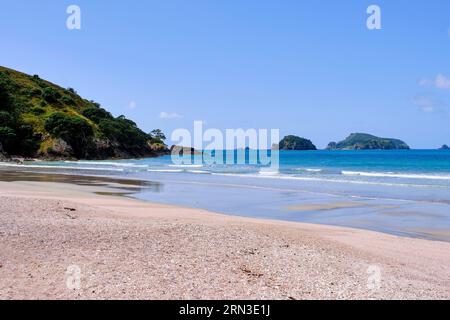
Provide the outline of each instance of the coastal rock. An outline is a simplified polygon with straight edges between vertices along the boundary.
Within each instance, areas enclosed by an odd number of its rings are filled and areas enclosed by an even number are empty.
[[[181,156],[186,155],[198,155],[202,153],[198,151],[191,147],[186,147],[182,146],[172,145],[170,149],[170,153],[173,155],[177,155]]]
[[[285,137],[280,141],[279,145],[279,149],[282,150],[317,150],[316,146],[309,140],[307,139],[292,135],[290,135]]]
[[[330,142],[327,147],[326,149],[329,150],[336,150],[337,148],[337,143],[335,142]]]
[[[170,154],[170,149],[165,144],[161,143],[155,143],[149,142],[148,145],[150,149],[157,153],[164,154]]]
[[[3,147],[1,141],[0,143],[0,161],[6,161],[7,159],[6,155],[4,153]]]
[[[450,150],[450,147],[448,145],[444,144],[440,149],[441,150]]]
[[[52,145],[45,151],[46,153],[45,155],[49,157],[53,157],[55,156],[65,158],[69,158],[73,157],[73,150],[71,146],[65,141],[62,139],[58,139],[54,140]]]
[[[381,150],[404,149],[410,149],[408,145],[404,142],[402,140],[389,138],[382,138],[374,136],[369,134],[361,133],[353,133],[344,140],[337,143],[333,142],[328,145],[327,150]]]

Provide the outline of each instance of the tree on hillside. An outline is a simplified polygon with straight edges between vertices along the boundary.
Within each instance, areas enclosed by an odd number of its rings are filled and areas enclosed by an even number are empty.
[[[160,140],[158,141],[162,142],[166,140],[166,136],[165,135],[162,131],[161,129],[156,129],[150,132],[150,136],[155,140]]]

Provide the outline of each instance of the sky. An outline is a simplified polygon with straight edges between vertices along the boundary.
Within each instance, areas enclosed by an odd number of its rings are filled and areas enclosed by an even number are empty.
[[[123,114],[136,122],[143,130],[162,129],[168,137],[177,127],[192,130],[195,119],[205,121],[205,128],[232,129],[280,129],[281,135],[293,134],[308,138],[322,149],[328,142],[341,140],[353,132],[365,132],[384,137],[400,138],[414,148],[436,148],[445,143],[450,145],[450,0],[385,1],[377,0],[303,0],[144,0],[113,1],[99,0],[39,0],[0,0],[0,65],[38,76],[65,87],[74,87],[83,98],[95,100],[116,116]],[[366,25],[368,5],[377,4],[381,10],[381,30],[369,30]],[[66,25],[68,5],[78,5],[81,10],[81,29],[69,30]]]

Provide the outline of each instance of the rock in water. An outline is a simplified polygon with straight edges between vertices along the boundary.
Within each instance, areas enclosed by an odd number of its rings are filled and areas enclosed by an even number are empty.
[[[402,140],[389,138],[382,138],[374,136],[369,134],[361,133],[353,133],[344,140],[337,143],[333,142],[330,143],[327,148],[329,150],[380,150],[403,149],[410,149],[408,145],[404,142]]]
[[[317,150],[316,146],[309,140],[304,138],[303,138],[296,136],[290,135],[285,137],[280,141],[279,145],[279,149],[282,150]]]

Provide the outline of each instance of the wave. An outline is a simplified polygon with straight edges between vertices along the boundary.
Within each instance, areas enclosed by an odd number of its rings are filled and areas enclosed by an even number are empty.
[[[97,171],[111,171],[122,172],[125,170],[123,169],[119,168],[115,168],[93,167],[89,167],[67,166],[63,166],[41,165],[36,165],[16,164],[4,163],[0,163],[0,166],[6,167],[27,168],[48,169],[72,170],[76,170]]]
[[[324,169],[312,168],[298,168],[294,170],[300,171],[313,172],[322,172],[323,170]]]
[[[324,170],[322,169],[318,169],[306,168],[305,171],[310,172],[321,172]]]
[[[147,172],[165,173],[179,173],[185,171],[181,169],[148,169]]]
[[[280,175],[279,171],[277,170],[278,171],[272,170],[265,170],[263,169],[259,171],[258,174],[262,176],[276,176]]]
[[[186,170],[186,172],[196,174],[211,174],[211,172],[202,170]]]
[[[140,168],[148,168],[148,165],[140,165],[132,163],[125,163],[113,162],[109,162],[97,161],[99,162],[91,161],[64,161],[64,163],[75,164],[79,164],[84,165],[82,164],[97,165],[101,165],[114,166],[121,167]]]
[[[394,187],[418,187],[425,188],[434,187],[449,188],[445,185],[435,185],[419,184],[397,183],[382,182],[378,182],[359,180],[332,179],[314,177],[304,177],[280,174],[276,175],[245,174],[221,173],[212,173],[212,175],[223,176],[229,176],[247,178],[255,178],[272,179],[289,180],[308,181],[319,182],[342,183],[354,184],[369,185],[385,186]]]
[[[196,170],[178,169],[148,169],[147,172],[162,173],[183,173],[202,174],[210,174],[210,172],[209,171],[201,170]]]
[[[450,180],[450,175],[444,175],[422,174],[410,174],[406,173],[380,172],[369,172],[347,171],[342,171],[343,176],[344,175],[353,176],[376,177],[400,178],[411,179],[418,179],[441,180]]]
[[[200,168],[204,166],[200,164],[199,165],[193,164],[181,164],[179,165],[175,164],[171,164],[173,165],[169,165],[169,167],[182,168]]]

